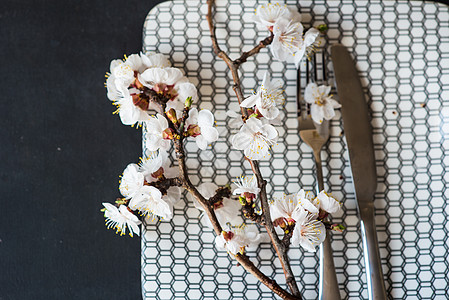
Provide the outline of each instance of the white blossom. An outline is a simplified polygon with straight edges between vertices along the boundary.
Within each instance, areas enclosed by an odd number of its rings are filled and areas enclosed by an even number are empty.
[[[179,118],[181,116],[185,101],[187,98],[191,97],[193,102],[198,101],[198,95],[196,87],[191,83],[188,80],[183,74],[180,69],[174,68],[151,68],[142,73],[139,78],[143,85],[170,99],[166,105],[166,112],[171,108],[175,109]]]
[[[141,83],[149,88],[156,88],[160,90],[168,86],[174,87],[174,85],[180,82],[185,82],[187,81],[180,69],[176,68],[168,67],[170,68],[151,68],[146,70],[140,75]]]
[[[138,96],[141,92],[137,87],[137,81],[139,83],[140,73],[147,69],[162,66],[168,66],[169,64],[166,58],[161,54],[146,54],[141,53],[140,55],[136,54],[132,54],[123,61],[121,60],[112,60],[110,67],[110,72],[106,84],[108,97],[118,108],[119,115],[123,124],[128,125],[133,125],[137,123],[141,124],[149,118],[148,112],[137,105],[139,104],[134,102],[133,95],[137,102],[139,98]]]
[[[197,89],[195,85],[189,82],[185,82],[181,83],[176,86],[178,94],[178,98],[180,103],[184,104],[187,98],[192,97],[192,101],[193,103],[198,101],[198,94]]]
[[[140,70],[140,73],[149,68],[156,68],[154,67],[161,68],[166,68],[170,66],[170,63],[166,57],[166,56],[160,53],[149,53],[143,54],[141,51],[140,56],[142,61],[142,65],[144,68]]]
[[[112,228],[116,229],[116,233],[120,233],[120,235],[126,234],[126,228],[128,227],[130,236],[133,237],[133,233],[139,235],[140,231],[138,225],[141,224],[140,220],[133,214],[131,213],[125,205],[120,205],[119,209],[113,205],[109,203],[102,203],[105,208],[104,215],[106,218],[106,224],[108,229]]]
[[[280,61],[286,61],[296,55],[295,53],[299,52],[304,45],[303,36],[303,25],[299,22],[294,22],[291,20],[281,18],[274,24],[273,31],[274,36],[272,43],[270,47],[272,54],[274,58]]]
[[[306,86],[304,94],[304,98],[306,102],[311,104],[311,114],[313,121],[319,124],[323,123],[323,119],[328,120],[332,119],[335,115],[334,108],[340,108],[341,106],[336,100],[332,99],[329,95],[331,88],[332,87],[323,85],[319,86],[315,83],[310,83]]]
[[[167,119],[161,114],[157,114],[155,117],[151,117],[146,123],[146,134],[147,142],[146,144],[149,151],[155,151],[159,149],[168,150],[170,146],[170,141],[163,138],[163,131],[169,127]]]
[[[166,152],[161,150],[162,151],[154,151],[149,154],[146,158],[142,159],[139,165],[140,172],[142,173],[144,177],[147,182],[152,182],[157,180],[157,178],[153,177],[153,174],[160,170],[162,167],[164,160],[166,160],[167,156]]]
[[[248,176],[243,176],[237,177],[237,180],[232,182],[238,187],[233,191],[233,195],[242,195],[246,193],[255,195],[256,196],[259,194],[260,190],[257,183],[256,177],[254,175],[250,177]]]
[[[205,150],[207,147],[207,145],[218,140],[218,132],[214,125],[214,115],[208,110],[204,109],[199,112],[196,108],[192,108],[189,112],[189,117],[186,122],[186,126],[193,125],[198,125],[200,129],[200,134],[194,137],[196,142],[198,146],[201,150]]]
[[[117,87],[122,86],[127,88],[134,82],[135,78],[135,72],[137,72],[141,69],[142,65],[142,60],[139,54],[133,54],[127,57],[126,57],[125,61],[117,60],[112,60],[110,69],[111,77],[115,79],[114,82]]]
[[[120,181],[119,189],[121,193],[126,199],[130,199],[136,195],[144,185],[144,176],[139,170],[139,166],[135,164],[129,164],[125,169],[123,173],[122,177]]]
[[[307,211],[311,213],[312,214],[318,214],[319,210],[316,204],[314,196],[311,192],[306,192],[302,189],[297,193],[297,197],[299,205]]]
[[[255,9],[255,15],[253,19],[255,23],[263,27],[270,29],[273,27],[277,20],[281,18],[288,18],[290,14],[290,10],[286,5],[277,3],[270,3],[266,4],[260,5]]]
[[[294,194],[290,194],[288,195],[284,193],[282,197],[276,198],[270,203],[270,212],[272,221],[279,219],[285,219],[287,222],[292,223],[296,220],[301,213],[300,212],[301,210],[298,196],[298,192]]]
[[[258,245],[261,241],[263,237],[258,231],[251,227],[247,229],[243,225],[239,228],[233,228],[228,231],[222,231],[221,235],[215,237],[215,241],[217,248],[221,250],[224,249],[229,253],[235,255],[239,253],[243,254],[246,247],[254,247]]]
[[[135,164],[129,164],[124,171],[121,179],[119,188],[121,193],[126,199],[130,200],[129,205],[129,209],[138,210],[145,216],[158,216],[167,219],[171,219],[173,211],[173,204],[177,202],[176,196],[169,193],[167,195],[163,196],[159,189],[152,186],[145,185],[145,171],[148,171],[149,166],[147,165],[143,170],[142,167]],[[175,193],[179,194],[177,190]]]
[[[285,99],[284,99],[282,87],[274,84],[274,82],[270,81],[270,76],[268,72],[265,72],[262,84],[257,93],[245,99],[240,105],[241,106],[247,108],[251,108],[256,106],[257,110],[267,119],[272,120],[279,116],[279,110],[277,106],[284,103]]]
[[[242,221],[239,215],[240,210],[241,206],[239,202],[231,199],[225,196],[220,202],[214,204],[214,211],[218,220],[220,225],[223,226],[228,223],[233,225],[240,224]],[[202,196],[206,199],[208,199],[214,196],[218,187],[215,183],[207,182],[198,186],[198,190]],[[203,214],[202,221],[204,225],[210,228],[214,228],[207,215]],[[189,198],[193,201],[195,207],[204,212],[204,209],[198,201],[194,197],[189,194]]]
[[[129,207],[134,210],[137,210],[145,216],[150,218],[151,217],[158,216],[164,219],[170,220],[173,215],[173,207],[164,199],[160,190],[152,186],[144,185],[139,191],[131,200],[129,203]]]
[[[293,246],[301,245],[305,249],[310,252],[316,252],[316,247],[322,243],[326,237],[326,230],[324,224],[320,221],[316,220],[317,215],[311,214],[302,208],[298,213],[296,217],[296,222],[294,230],[293,230],[291,242]]]
[[[259,119],[252,117],[247,120],[238,133],[231,138],[231,142],[234,148],[244,151],[246,157],[252,160],[259,160],[265,157],[268,153],[269,147],[276,143],[278,137],[278,133],[276,129],[271,125],[267,124],[263,124]]]
[[[147,158],[142,159],[139,165],[140,171],[144,176],[146,181],[150,183],[158,180],[159,175],[164,175],[165,178],[173,178],[179,176],[179,168],[175,167],[170,167],[171,163],[168,157],[168,152],[162,150],[150,152]]]
[[[320,33],[318,29],[311,27],[304,35],[303,40],[304,40],[303,44],[299,50],[294,54],[294,60],[296,67],[297,68],[298,68],[302,59],[306,53],[314,51],[313,50],[313,46],[316,42],[316,40]]]
[[[328,194],[323,190],[317,196],[315,200],[315,204],[318,208],[327,212],[328,213],[332,214],[338,212],[341,208],[341,206],[339,202],[334,198]]]

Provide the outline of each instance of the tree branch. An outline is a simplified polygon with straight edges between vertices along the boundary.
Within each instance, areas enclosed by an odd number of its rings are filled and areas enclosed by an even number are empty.
[[[270,36],[259,42],[259,44],[249,51],[247,52],[243,52],[240,58],[236,59],[234,62],[234,63],[237,67],[241,65],[242,63],[246,62],[249,57],[254,55],[260,52],[260,50],[272,43],[274,36],[275,35],[271,32],[270,31]]]
[[[266,191],[266,182],[262,176],[257,162],[255,161],[248,160],[257,179],[258,186],[261,190],[260,195],[263,215],[265,223],[265,226],[282,265],[287,284],[294,295],[296,299],[302,299],[292,270],[289,261],[286,249],[279,239],[276,233],[271,219]],[[215,0],[207,0],[208,10],[207,19],[210,31],[214,53],[226,63],[230,70],[233,78],[234,84],[233,89],[240,104],[244,99],[239,76],[238,71],[239,66],[248,59],[248,57],[257,53],[263,48],[270,44],[273,39],[272,35],[261,42],[254,48],[251,51],[243,53],[240,58],[235,61],[231,60],[227,54],[219,47],[215,32],[215,28],[212,16],[212,10]],[[247,110],[241,107],[241,111],[245,121],[248,116]]]

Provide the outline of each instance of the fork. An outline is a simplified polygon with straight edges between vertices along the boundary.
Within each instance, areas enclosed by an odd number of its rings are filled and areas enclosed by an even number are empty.
[[[313,123],[310,113],[310,106],[301,100],[300,67],[298,67],[297,74],[297,97],[298,111],[299,133],[302,140],[312,149],[315,161],[316,172],[318,185],[318,192],[322,191],[324,187],[323,173],[321,157],[321,152],[322,148],[329,138],[329,121],[325,120],[320,124]],[[339,300],[341,299],[333,258],[333,253],[329,237],[331,232],[327,230],[325,241],[320,246],[320,266],[319,297],[320,300]],[[306,80],[308,84],[312,79],[316,83],[318,79],[317,62],[317,56],[314,52],[311,63],[312,74],[309,73],[309,59],[306,60]],[[325,53],[323,49],[322,54],[322,81],[326,83]]]

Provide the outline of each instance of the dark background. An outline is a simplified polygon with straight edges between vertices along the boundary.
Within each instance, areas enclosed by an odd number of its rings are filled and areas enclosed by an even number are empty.
[[[114,108],[106,96],[104,76],[112,59],[140,51],[142,47],[142,30],[145,17],[152,7],[162,1],[72,0],[11,0],[0,2],[0,95],[1,99],[0,120],[0,299],[141,299],[140,272],[140,238],[121,237],[105,228],[103,215],[100,211],[103,202],[112,202],[119,196],[118,185],[119,176],[128,163],[137,162],[141,152],[141,131],[122,124],[117,116],[111,114]]]
[[[0,300],[55,299],[141,299],[140,274],[140,238],[121,237],[104,227],[104,219],[100,211],[102,202],[113,202],[119,194],[118,177],[128,163],[137,161],[141,153],[141,131],[121,124],[119,118],[111,114],[114,108],[105,95],[104,76],[112,59],[140,51],[144,19],[151,8],[161,1],[75,0],[2,0],[0,8],[0,95],[1,99],[0,122]]]

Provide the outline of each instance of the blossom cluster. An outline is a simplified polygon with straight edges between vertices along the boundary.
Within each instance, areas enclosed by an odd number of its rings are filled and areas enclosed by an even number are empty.
[[[243,224],[238,225],[241,220],[240,218],[236,219],[235,215],[231,215],[236,212],[229,211],[228,219],[223,220],[228,223],[229,231],[223,231],[222,234],[216,237],[215,241],[217,248],[226,250],[230,253],[234,255],[238,253],[243,253],[247,247],[255,247],[264,239],[264,235],[260,234],[252,225],[247,227]],[[240,210],[242,204],[243,206],[247,202],[255,206],[255,200],[260,192],[260,189],[258,188],[256,179],[254,176],[250,177],[245,177],[243,176],[238,178],[234,183],[236,187],[233,192],[233,195],[238,195],[240,202],[234,201],[237,205],[237,214]],[[223,218],[217,214],[219,220]]]
[[[200,149],[206,149],[208,144],[218,140],[218,132],[214,125],[214,116],[209,110],[199,110],[190,107],[198,98],[196,87],[184,76],[180,69],[169,67],[170,63],[163,54],[145,54],[141,53],[131,55],[123,60],[112,60],[106,83],[109,99],[118,107],[117,111],[123,124],[128,125],[138,124],[146,128],[147,149],[153,152],[138,164],[129,164],[123,173],[119,188],[123,198],[117,201],[118,207],[108,203],[103,203],[107,226],[117,229],[117,233],[125,234],[127,229],[131,235],[140,233],[138,225],[142,223],[137,216],[153,219],[157,217],[167,220],[171,219],[173,215],[173,207],[180,199],[181,190],[176,186],[158,187],[157,183],[180,176],[178,168],[171,167],[167,152],[171,146],[171,141],[179,137],[179,130],[186,137],[193,138]],[[183,116],[184,110],[188,108],[188,116]],[[183,129],[178,127],[183,122]]]
[[[110,65],[110,71],[107,75],[106,85],[108,92],[108,98],[118,107],[117,111],[123,124],[128,125],[138,124],[146,127],[147,137],[150,152],[160,149],[168,150],[170,146],[169,140],[176,138],[173,131],[169,126],[167,118],[175,124],[179,123],[186,103],[190,104],[198,100],[197,88],[185,77],[180,69],[171,67],[169,62],[165,56],[159,53],[147,54],[140,53],[131,55],[123,60],[113,60]],[[209,110],[203,110],[198,112],[196,108],[192,108],[186,121],[186,134],[195,139],[199,148],[206,149],[208,144],[218,140],[218,132],[214,127],[214,116]],[[152,97],[159,97],[164,100],[163,104],[152,101]],[[151,114],[156,111],[156,115]]]
[[[321,191],[315,198],[311,192],[305,192],[302,188],[299,192],[287,195],[285,194],[281,197],[273,200],[270,205],[270,211],[272,220],[275,225],[281,227],[287,235],[292,227],[293,229],[291,240],[292,245],[296,246],[300,245],[309,252],[315,252],[317,246],[323,242],[326,236],[326,228],[322,221],[331,213],[337,213],[340,209],[340,203],[325,191]]]
[[[171,186],[166,190],[162,190],[152,185],[157,182],[169,178],[176,178],[179,174],[179,170],[175,167],[170,167],[170,161],[168,160],[167,153],[162,151],[152,153],[149,157],[141,160],[139,164],[130,163],[124,171],[120,181],[119,190],[124,198],[118,202],[122,203],[117,214],[116,207],[108,203],[102,203],[105,207],[105,216],[107,220],[119,233],[126,234],[126,227],[128,227],[131,235],[135,234],[139,235],[139,229],[137,225],[141,223],[136,214],[151,219],[158,217],[169,220],[173,217],[173,206],[180,200],[181,192],[180,188],[176,186]],[[120,219],[126,217],[126,222],[119,222]]]
[[[132,163],[127,166],[121,177],[119,188],[122,197],[115,204],[103,203],[107,227],[116,229],[117,233],[124,234],[128,231],[131,236],[140,234],[139,226],[145,218],[149,220],[159,219],[170,220],[173,216],[174,205],[180,201],[182,181],[179,168],[171,166],[168,152],[174,141],[186,138],[194,139],[198,147],[203,150],[218,139],[218,132],[214,125],[214,116],[212,112],[191,107],[198,98],[197,89],[179,69],[171,67],[169,61],[164,55],[156,53],[149,54],[139,53],[111,62],[106,84],[108,97],[116,107],[123,125],[142,126],[146,129],[146,147],[151,153],[137,164]],[[258,199],[261,190],[255,177],[242,176],[234,182],[236,187],[231,194],[238,196],[238,201],[230,195],[230,186],[227,193],[219,194],[220,189],[215,183],[202,183],[196,189],[208,203],[215,214],[216,219],[223,230],[215,239],[217,247],[233,255],[243,254],[246,249],[260,243],[264,238],[254,226],[246,226],[240,215],[243,206],[244,216],[250,219],[261,217]],[[226,112],[235,119],[233,127],[238,126],[240,130],[230,138],[234,149],[242,150],[249,160],[260,160],[268,155],[269,148],[277,142],[279,134],[274,125],[281,124],[280,105],[285,102],[283,85],[272,80],[267,71],[258,90],[241,101],[240,106],[246,113],[239,118],[235,112]],[[326,238],[326,228],[324,222],[328,214],[337,212],[340,208],[338,201],[323,191],[315,197],[301,189],[298,193],[274,199],[269,205],[273,224],[291,236],[291,243],[312,251]],[[274,58],[281,61],[292,61],[298,66],[302,58],[314,48],[319,31],[313,27],[304,33],[300,15],[297,11],[284,5],[270,3],[256,8],[254,20],[260,27],[269,31],[273,38],[270,49]],[[329,96],[330,88],[312,83],[306,87],[304,99],[311,105],[312,118],[317,124],[335,117],[334,109],[340,105]],[[206,213],[204,206],[195,197],[189,196],[195,207]],[[204,226],[214,228],[210,219],[203,213],[202,222]]]
[[[320,32],[315,28],[311,28],[304,34],[304,28],[301,22],[301,16],[295,8],[277,3],[267,3],[269,4],[259,5],[255,12],[254,21],[262,28],[268,29],[273,35],[273,41],[270,46],[273,57],[280,61],[288,61],[293,60],[297,67],[305,54],[313,50],[313,47]]]

